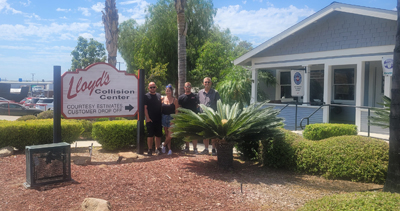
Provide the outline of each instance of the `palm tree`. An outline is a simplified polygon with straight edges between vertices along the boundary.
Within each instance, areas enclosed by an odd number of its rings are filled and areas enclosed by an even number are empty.
[[[105,3],[105,11],[106,12],[102,11],[103,14],[102,19],[104,25],[106,42],[106,48],[108,52],[108,63],[114,67],[116,67],[117,62],[116,58],[117,54],[118,30],[118,9],[117,11],[115,4],[116,6],[115,0],[106,0]]]
[[[264,108],[267,102],[262,103],[258,105],[253,104],[241,110],[238,102],[231,106],[228,104],[224,104],[219,100],[217,103],[217,111],[203,105],[200,105],[204,112],[197,114],[192,111],[187,109],[179,108],[180,113],[173,115],[174,118],[172,127],[173,137],[182,138],[188,141],[198,139],[217,139],[216,147],[218,152],[217,157],[219,166],[225,168],[232,168],[233,164],[233,147],[235,143],[239,143],[247,141],[257,141],[262,139],[274,137],[280,133],[279,127],[283,125],[282,119],[277,117],[279,111],[269,107]]]
[[[175,0],[175,7],[177,14],[178,36],[178,95],[180,95],[184,93],[184,85],[186,81],[186,55],[187,57],[186,48],[186,40],[187,26],[185,20],[185,11],[184,11],[186,4],[186,0]]]

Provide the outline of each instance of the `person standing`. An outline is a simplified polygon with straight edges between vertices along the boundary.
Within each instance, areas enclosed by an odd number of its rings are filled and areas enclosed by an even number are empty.
[[[172,139],[171,135],[170,126],[170,122],[173,118],[172,119],[171,114],[176,114],[177,112],[177,108],[179,107],[178,100],[174,97],[173,96],[173,89],[171,84],[167,84],[165,92],[166,96],[162,98],[162,126],[164,127],[165,135],[166,138],[164,144],[162,151],[165,153],[165,146],[167,145],[169,150],[167,155],[172,155],[171,144],[171,139]]]
[[[155,91],[157,87],[154,82],[150,82],[148,86],[149,92],[145,94],[144,101],[145,115],[146,119],[147,137],[148,151],[148,155],[152,156],[152,151],[153,139],[155,136],[155,148],[156,148],[155,152],[158,156],[161,152],[160,146],[162,134],[161,113],[162,104],[161,99],[161,95]]]
[[[198,97],[197,95],[191,92],[191,84],[190,82],[186,82],[184,87],[185,93],[179,96],[178,101],[179,106],[186,109],[189,109],[196,113],[198,112],[198,103],[199,105]],[[197,147],[197,140],[192,140],[193,148],[195,154],[198,154]],[[189,152],[189,142],[186,142],[186,146],[184,150],[184,152]]]
[[[200,90],[198,94],[199,99],[199,103],[211,108],[215,111],[217,111],[217,101],[220,100],[220,96],[218,92],[214,89],[211,88],[212,84],[210,76],[203,79],[203,81],[204,89]],[[201,153],[202,154],[209,154],[209,148],[208,150],[209,144],[209,139],[204,139],[203,141],[205,148]],[[212,142],[212,155],[216,155],[215,143],[215,139],[213,139]]]

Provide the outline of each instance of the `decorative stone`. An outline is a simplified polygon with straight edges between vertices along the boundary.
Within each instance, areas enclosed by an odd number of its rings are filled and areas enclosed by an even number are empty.
[[[85,198],[85,199],[82,203],[80,209],[82,211],[111,211],[112,207],[110,203],[110,202],[107,201],[102,199],[92,198]]]
[[[13,155],[14,154],[14,150],[13,147],[7,146],[8,147],[4,147],[0,149],[0,157],[4,157]]]
[[[119,159],[118,157],[117,163],[120,163],[124,157],[125,158],[126,158],[127,163],[128,162],[132,162],[139,157],[138,156],[136,153],[130,152],[120,152],[119,154],[118,152]]]
[[[73,156],[72,155],[71,160],[75,165],[90,165],[91,163],[91,157],[87,156]]]

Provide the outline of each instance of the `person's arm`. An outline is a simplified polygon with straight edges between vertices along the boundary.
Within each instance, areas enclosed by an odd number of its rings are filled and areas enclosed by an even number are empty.
[[[152,121],[149,116],[148,113],[147,105],[144,106],[146,120],[146,124],[148,122],[152,122]]]
[[[216,104],[218,101],[219,100],[221,99],[219,94],[216,90],[215,96],[215,100]],[[221,101],[222,103],[222,100]]]

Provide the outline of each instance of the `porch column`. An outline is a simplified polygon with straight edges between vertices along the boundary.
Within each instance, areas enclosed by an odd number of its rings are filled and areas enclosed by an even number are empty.
[[[364,92],[365,68],[365,62],[363,61],[358,61],[357,64],[357,68],[356,87],[355,96],[356,100],[355,105],[358,106],[362,106],[364,101]],[[355,111],[355,123],[357,127],[358,131],[361,131],[361,110],[360,108],[356,108]]]
[[[251,94],[251,98],[250,103],[256,103],[257,101],[257,93],[258,77],[258,70],[256,68],[252,67],[251,72],[252,70],[252,79]]]
[[[391,94],[392,80],[392,76],[385,76],[384,79],[384,95],[390,98],[391,98]]]
[[[311,65],[307,65],[309,66],[306,66],[306,71],[304,75],[304,91],[303,102],[310,102],[310,75]]]
[[[331,104],[332,94],[332,85],[333,77],[331,77],[332,69],[332,65],[326,64],[324,64],[324,92],[323,99],[325,104]],[[329,106],[324,106],[323,109],[323,123],[329,123]]]

